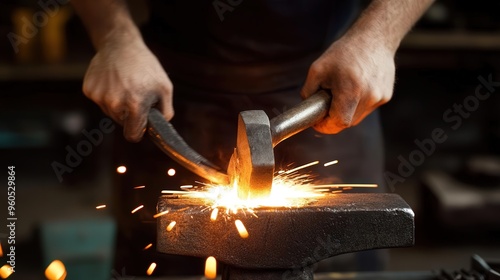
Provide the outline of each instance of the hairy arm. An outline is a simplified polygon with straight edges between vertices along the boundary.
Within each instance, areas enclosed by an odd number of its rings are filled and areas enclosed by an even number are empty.
[[[123,0],[101,0],[97,1],[85,0],[72,0],[71,2],[86,28],[89,34],[95,48],[98,50],[105,44],[111,40],[142,40],[140,33],[133,21],[128,10],[127,3]]]
[[[392,96],[395,72],[394,56],[402,39],[433,1],[429,0],[373,0],[349,30],[338,40],[331,45],[311,66],[305,83],[301,93],[303,97],[308,97],[320,89],[326,89],[332,92],[333,98],[328,116],[315,127],[318,131],[328,134],[337,133],[360,122],[369,114],[379,106],[388,102]]]
[[[147,122],[147,116],[151,107],[158,107],[163,113],[166,119],[170,120],[174,113],[172,105],[173,87],[171,82],[157,59],[146,46],[138,29],[131,17],[126,4],[124,0],[101,0],[97,1],[85,0],[72,0],[71,2],[87,29],[96,51],[85,76],[83,86],[83,91],[85,95],[99,105],[104,112],[124,127],[124,135],[129,141],[136,142],[142,138]]]

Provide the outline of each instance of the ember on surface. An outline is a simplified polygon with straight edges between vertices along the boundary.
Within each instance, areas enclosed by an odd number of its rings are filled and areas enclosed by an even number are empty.
[[[176,223],[177,222],[173,221],[167,226],[166,230],[169,231],[171,231],[174,227],[176,224]]]
[[[249,235],[247,230],[244,225],[241,221],[242,220],[235,220],[235,224],[239,234],[241,238],[248,238]]]

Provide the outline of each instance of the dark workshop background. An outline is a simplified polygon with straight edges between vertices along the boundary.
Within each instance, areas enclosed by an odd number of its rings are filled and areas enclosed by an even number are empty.
[[[409,248],[391,249],[388,269],[405,271],[468,268],[471,254],[477,253],[485,258],[500,258],[500,111],[499,84],[486,85],[488,81],[500,81],[500,1],[453,1],[436,1],[403,42],[396,56],[397,72],[394,96],[391,102],[381,108],[385,140],[386,168],[391,190],[403,196],[416,213],[416,246]],[[113,198],[113,185],[126,183],[134,171],[131,167],[125,174],[117,174],[116,169],[119,165],[133,166],[132,162],[157,167],[159,163],[138,157],[132,159],[120,153],[135,147],[123,142],[119,125],[112,133],[103,133],[102,141],[92,145],[89,153],[59,180],[53,169],[54,161],[65,164],[68,147],[73,149],[87,137],[81,132],[100,128],[100,124],[106,117],[95,104],[85,98],[81,91],[82,79],[94,51],[82,26],[70,5],[62,5],[44,27],[36,29],[27,41],[20,44],[16,53],[8,37],[9,32],[20,33],[23,17],[30,17],[42,9],[33,1],[0,1],[0,145],[0,169],[6,169],[10,165],[16,165],[16,233],[18,276],[27,279],[42,279],[45,266],[59,255],[85,264],[88,269],[109,269],[113,260],[116,229],[113,211],[120,207],[120,202]],[[147,11],[139,1],[131,1],[134,18],[140,24],[147,20]],[[150,173],[167,187],[170,179],[166,169],[174,167],[182,177],[182,170],[176,166],[160,166],[162,173]],[[6,221],[6,194],[0,194],[0,221]],[[444,131],[447,139],[441,143],[431,142],[435,128]],[[0,241],[6,254],[7,230],[0,228]],[[481,94],[492,93],[482,101],[476,96],[478,86]],[[145,215],[155,211],[154,205],[145,205]],[[95,206],[106,203],[107,208],[97,211]],[[423,148],[418,143],[428,143]],[[456,111],[462,106],[463,113]],[[121,276],[123,271],[114,272]]]

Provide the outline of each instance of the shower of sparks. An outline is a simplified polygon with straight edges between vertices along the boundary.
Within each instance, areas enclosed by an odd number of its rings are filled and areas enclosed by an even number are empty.
[[[102,204],[104,205],[99,205],[95,207],[97,209],[101,209],[106,208],[106,205]]]
[[[144,205],[141,205],[137,207],[130,212],[133,214],[144,207]]]
[[[143,186],[137,186],[133,188],[135,189],[141,189],[145,188],[144,184]]]
[[[176,224],[176,223],[177,222],[173,221],[167,226],[166,230],[170,232],[174,227]]]
[[[165,211],[163,211],[158,213],[154,215],[153,214],[153,218],[157,218],[168,213],[170,211],[167,210]]]
[[[161,192],[164,194],[172,194],[181,195],[191,198],[196,198],[205,200],[206,204],[212,208],[224,208],[227,215],[239,213],[237,211],[249,212],[250,209],[261,207],[298,207],[304,205],[317,198],[324,196],[324,193],[315,189],[310,175],[304,174],[287,174],[283,173],[275,175],[270,195],[266,198],[252,199],[245,200],[238,197],[236,186],[230,186],[214,185],[202,183],[203,187],[192,191],[175,191],[165,190]]]
[[[169,168],[167,172],[168,176],[174,176],[176,174],[176,170],[172,168]]]
[[[325,167],[339,163],[338,162],[338,160],[335,160],[325,163],[324,164]]]
[[[248,238],[249,235],[247,230],[244,225],[241,221],[242,220],[235,220],[235,224],[239,234],[242,239]]]
[[[151,243],[147,245],[142,249],[145,250],[146,250],[152,247],[154,245]]]
[[[313,162],[306,164],[303,165],[286,171],[283,173],[288,174],[289,174],[296,171],[309,167],[315,165],[319,163],[319,161],[313,161]]]
[[[147,273],[148,276],[152,275],[152,274],[154,271],[156,267],[156,262],[155,264],[154,262],[150,264],[149,268],[148,268],[146,273]]]
[[[210,217],[211,221],[216,221],[218,214],[218,210],[219,212],[218,208],[214,208],[211,213]]]
[[[216,259],[212,256],[211,256],[207,258],[205,265],[205,278],[210,279],[216,279],[217,275],[217,263]]]
[[[10,265],[6,264],[0,268],[0,277],[3,279],[5,279],[9,277],[14,271],[12,267]]]
[[[121,174],[125,173],[127,170],[128,169],[124,166],[121,166],[117,167],[116,171]]]
[[[45,275],[48,280],[63,280],[65,279],[67,274],[66,269],[63,263],[59,260],[53,260],[46,269],[45,271]]]

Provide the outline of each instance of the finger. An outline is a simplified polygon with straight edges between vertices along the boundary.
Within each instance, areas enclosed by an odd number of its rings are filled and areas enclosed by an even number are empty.
[[[160,101],[159,106],[161,108],[159,108],[162,113],[167,121],[169,121],[173,118],[174,114],[174,107],[173,109],[172,101],[167,98],[164,98]]]
[[[139,142],[142,138],[145,132],[147,121],[147,115],[149,111],[149,105],[147,110],[145,109],[146,107],[133,104],[127,114],[123,116],[124,136],[128,141],[133,142]]]
[[[353,125],[357,125],[365,118],[379,107],[384,104],[388,102],[390,98],[381,98],[381,99],[375,102],[371,101],[365,102],[366,103],[362,106],[358,106],[357,111],[354,117],[353,121]],[[372,103],[374,104],[369,104]]]
[[[357,108],[359,100],[350,96],[344,94],[340,94],[332,99],[332,104],[330,108],[328,116],[321,122],[314,126],[315,129],[320,132],[326,134],[336,134],[347,128],[352,126],[353,118]]]
[[[320,89],[321,83],[319,67],[314,64],[310,66],[310,68],[304,84],[301,90],[300,94],[303,99],[304,99],[310,96],[315,93]]]
[[[173,118],[174,114],[173,101],[172,103],[173,88],[170,82],[168,85],[164,87],[164,88],[157,106],[160,110],[167,121],[169,121]]]

